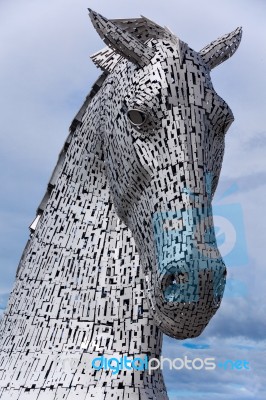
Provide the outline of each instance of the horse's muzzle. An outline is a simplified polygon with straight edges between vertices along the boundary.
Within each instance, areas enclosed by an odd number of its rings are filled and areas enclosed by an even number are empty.
[[[155,290],[156,312],[161,330],[168,335],[180,339],[191,338],[200,335],[212,317],[220,306],[224,291],[226,280],[226,268],[221,258],[201,267],[200,262],[196,260],[188,266],[170,263],[160,275]]]

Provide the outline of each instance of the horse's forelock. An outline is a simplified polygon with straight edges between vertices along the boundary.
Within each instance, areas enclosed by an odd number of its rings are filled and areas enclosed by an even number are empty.
[[[97,13],[91,11],[90,15],[95,28],[99,34],[108,46],[91,56],[93,62],[104,71],[109,73],[113,71],[115,67],[122,59],[126,58],[142,67],[149,64],[154,54],[153,50],[147,43],[152,39],[163,39],[176,45],[181,58],[183,58],[184,48],[184,43],[179,40],[168,28],[159,25],[145,17],[130,19],[114,19],[108,20]],[[96,24],[96,21],[101,23]],[[103,34],[108,31],[108,33]]]

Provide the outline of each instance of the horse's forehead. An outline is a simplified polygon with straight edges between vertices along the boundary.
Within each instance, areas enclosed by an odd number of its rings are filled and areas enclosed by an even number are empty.
[[[214,103],[218,111],[221,110],[221,118],[230,121],[234,119],[231,109],[226,102],[215,91],[212,84],[209,70],[204,63],[199,53],[195,51],[187,46],[186,52],[181,62],[177,52],[171,51],[175,48],[161,42],[157,47],[157,52],[154,60],[147,66],[140,68],[129,61],[125,61],[120,71],[116,71],[120,78],[120,89],[117,91],[126,103],[128,107],[137,105],[159,108],[162,101],[162,97],[167,97],[167,102],[174,106],[178,106],[182,105],[188,107],[196,105],[202,107],[203,103],[207,113]]]
[[[181,62],[177,49],[174,44],[169,45],[169,43],[157,42],[156,45],[156,55],[152,63],[143,68],[139,68],[129,62],[128,62],[130,66],[124,71],[125,75],[124,79],[126,84],[132,85],[137,88],[146,86],[151,88],[156,87],[156,83],[166,82],[169,84],[175,84],[174,80],[177,74],[179,73],[183,74],[185,79],[188,72],[199,72],[202,74],[198,74],[198,79],[205,81],[211,82],[208,69],[207,69],[198,53],[187,46],[187,50]]]
[[[131,106],[135,104],[141,104],[153,107],[159,107],[160,99],[167,98],[169,103],[175,106],[182,104],[188,107],[191,105],[189,99],[195,95],[195,100],[192,101],[193,105],[206,100],[207,94],[215,98],[215,104],[228,108],[227,104],[218,95],[214,90],[212,84],[209,70],[204,63],[199,53],[190,48],[188,45],[184,46],[185,50],[181,59],[180,56],[180,51],[175,44],[163,41],[158,41],[155,43],[156,53],[150,64],[141,68],[126,59],[115,72],[120,83],[116,91],[118,98],[126,101],[127,106]]]

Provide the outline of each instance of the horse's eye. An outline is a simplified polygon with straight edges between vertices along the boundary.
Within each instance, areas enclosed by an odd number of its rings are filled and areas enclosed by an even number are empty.
[[[146,120],[147,117],[145,113],[137,109],[132,109],[127,112],[127,115],[132,124],[136,126],[140,126],[143,125]]]

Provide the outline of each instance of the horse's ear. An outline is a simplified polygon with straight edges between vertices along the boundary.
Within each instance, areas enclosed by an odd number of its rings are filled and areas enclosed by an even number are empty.
[[[114,23],[110,21],[101,15],[89,9],[89,14],[93,25],[96,30],[102,39],[112,50],[136,64],[142,67],[149,64],[154,55],[154,51],[149,47],[143,43],[134,36],[128,32],[122,29]]]
[[[233,55],[237,49],[240,43],[242,35],[242,28],[240,27],[228,34],[227,34],[216,40],[212,42],[201,50],[199,53],[203,59],[206,65],[211,69],[215,67],[225,61]]]

